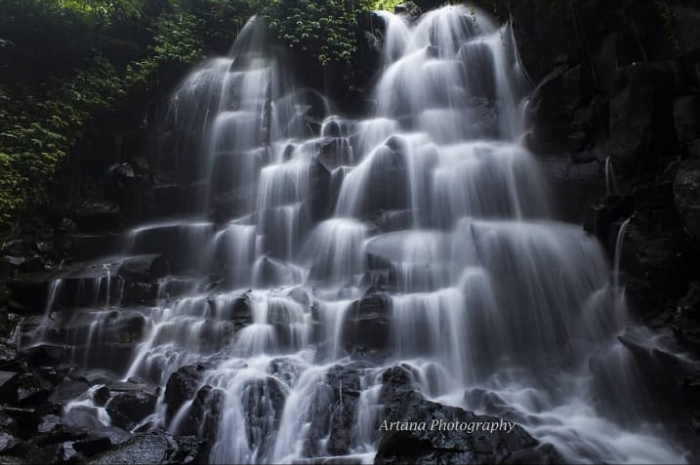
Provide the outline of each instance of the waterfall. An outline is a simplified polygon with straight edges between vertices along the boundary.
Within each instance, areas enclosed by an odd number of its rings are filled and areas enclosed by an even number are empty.
[[[103,356],[110,328],[131,317],[145,322],[125,365],[101,366],[124,380],[135,377],[164,387],[173,373],[194,363],[203,366],[200,394],[172,411],[160,400],[154,423],[175,432],[186,425],[191,412],[209,408],[207,427],[213,463],[320,463],[325,460],[372,462],[379,437],[381,373],[395,365],[410,367],[425,398],[518,422],[536,438],[551,443],[571,462],[664,463],[685,461],[684,452],[654,426],[654,417],[624,424],[618,418],[635,398],[631,389],[616,413],[602,406],[591,366],[594,359],[613,385],[628,386],[635,361],[617,339],[628,321],[608,321],[618,287],[619,257],[613,272],[599,243],[576,226],[557,222],[537,159],[519,142],[525,130],[523,109],[528,90],[510,26],[500,27],[483,13],[458,5],[431,11],[413,25],[397,14],[381,13],[387,28],[373,108],[354,121],[339,114],[325,97],[301,86],[285,53],[265,41],[265,26],[255,17],[247,24],[229,55],[199,65],[173,94],[159,137],[158,167],[176,176],[188,202],[176,217],[159,217],[124,234],[123,259],[146,255],[168,257],[168,270],[159,278],[157,297],[152,305],[130,306],[112,297],[100,309],[93,305],[71,324],[87,326],[90,368]],[[611,166],[606,162],[606,185],[614,192]],[[110,288],[117,277],[108,272],[105,283]],[[49,307],[62,282],[56,280]]]

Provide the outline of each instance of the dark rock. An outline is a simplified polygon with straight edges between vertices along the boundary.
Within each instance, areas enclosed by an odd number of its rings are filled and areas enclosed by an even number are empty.
[[[639,278],[628,278],[625,282],[625,286],[624,293],[626,302],[635,314],[642,316],[649,316],[657,314],[664,309],[664,300],[663,295],[647,283],[647,281]]]
[[[328,451],[334,455],[345,455],[351,453],[349,448],[354,438],[354,427],[357,417],[357,406],[362,389],[361,377],[369,365],[357,362],[349,365],[336,365],[329,370],[326,375],[326,382],[334,392],[333,406],[331,414],[330,432],[327,445]]]
[[[212,205],[215,219],[219,222],[223,222],[232,218],[236,218],[244,213],[250,201],[250,190],[246,187],[236,189],[229,192],[219,194],[212,197]]]
[[[90,429],[89,437],[77,441],[73,444],[73,448],[85,456],[89,457],[105,451],[111,448],[122,444],[130,440],[132,436],[129,432],[115,427],[110,427],[100,426]]]
[[[282,380],[289,386],[292,386],[297,380],[301,371],[301,367],[288,358],[279,358],[272,360],[268,366],[268,372],[278,378]]]
[[[79,380],[66,379],[56,387],[48,398],[48,402],[63,407],[69,403],[88,391],[89,387],[87,382]]]
[[[126,313],[124,314],[118,314],[114,331],[114,339],[116,343],[132,344],[138,341],[141,341],[146,331],[148,325],[148,321],[146,317],[139,313]]]
[[[203,365],[194,365],[181,368],[170,376],[167,382],[165,390],[164,401],[167,406],[166,422],[169,424],[174,416],[180,409],[185,402],[194,398],[200,388],[202,378],[205,368]]]
[[[172,445],[165,436],[157,434],[144,434],[139,435],[112,449],[94,456],[86,461],[87,464],[104,465],[155,464],[164,463],[168,458],[171,451]]]
[[[11,449],[20,442],[10,431],[9,431],[3,427],[0,427],[0,454]]]
[[[582,66],[578,65],[563,64],[556,67],[548,74],[537,88],[532,99],[533,104],[531,110],[535,126],[530,139],[530,146],[536,152],[545,154],[566,151],[581,151],[589,141],[576,135],[586,129],[592,115],[582,119],[582,114],[576,113],[582,108],[587,97],[583,91],[585,84]]]
[[[29,364],[36,367],[55,366],[71,361],[72,358],[71,349],[65,346],[43,344],[37,346],[31,347],[23,351],[22,353]]]
[[[34,315],[43,314],[46,309],[46,302],[53,274],[44,272],[36,272],[38,273],[24,274],[9,281],[8,285],[12,291],[12,299],[16,303],[15,310],[21,311],[22,314]]]
[[[628,196],[609,196],[603,201],[589,206],[585,214],[584,221],[584,230],[597,236],[602,244],[610,244],[613,225],[621,219],[629,217],[633,211],[632,199]]]
[[[45,415],[41,420],[39,424],[37,429],[38,433],[43,434],[52,433],[59,429],[61,424],[61,418],[56,415]]]
[[[322,152],[321,157],[317,157],[313,162],[310,168],[310,190],[313,194],[309,201],[309,207],[311,219],[317,221],[327,217],[333,206],[334,197],[331,191],[331,182],[332,178],[331,174],[333,167],[337,163],[342,163],[341,155],[337,153],[333,154],[328,154],[324,159]],[[333,150],[328,147],[328,151]]]
[[[156,280],[167,276],[171,274],[171,266],[169,260],[165,256],[161,255],[156,258],[152,263],[149,272],[151,278]]]
[[[672,75],[668,70],[660,66],[636,64],[626,70],[627,87],[612,98],[610,106],[610,138],[597,145],[600,152],[612,158],[623,173],[632,172],[639,167],[651,169],[659,157],[673,152],[677,144],[672,114],[672,107],[669,94],[673,92]]]
[[[319,152],[317,156],[317,160],[329,173],[341,166],[347,166],[352,165],[352,152],[348,139],[339,137],[324,139],[319,145]]]
[[[415,380],[416,375],[410,367],[398,365],[385,370],[382,375],[382,390],[383,394],[390,393],[397,393],[403,391],[412,391],[416,389]]]
[[[622,252],[622,268],[635,277],[646,280],[653,288],[669,297],[681,297],[686,291],[690,276],[690,268],[687,264],[691,254],[684,253],[683,236],[681,230],[675,231],[669,224],[668,212],[650,210],[635,213],[631,218],[625,235]]]
[[[66,244],[65,251],[69,256],[78,260],[90,260],[111,255],[115,255],[122,251],[123,244],[121,235],[113,233],[95,234],[78,233],[68,236]]]
[[[40,463],[45,464],[63,463],[65,457],[70,455],[70,453],[66,454],[64,452],[64,448],[62,443],[55,443],[40,447],[31,447],[24,456],[28,463],[36,464]]]
[[[177,445],[177,449],[170,459],[170,462],[179,464],[198,463],[206,463],[206,458],[202,457],[202,451],[203,443],[195,436],[186,436],[184,437],[180,437],[176,439]]]
[[[153,283],[141,282],[126,282],[124,284],[121,303],[125,305],[147,305],[153,303],[157,297],[157,285]]]
[[[415,3],[411,1],[408,1],[395,6],[394,10],[395,14],[399,14],[404,15],[409,22],[415,22],[419,19],[422,14],[421,8]]]
[[[103,426],[92,431],[91,430],[91,434],[100,437],[104,437],[108,439],[112,445],[119,445],[124,443],[129,440],[133,436],[129,432],[119,428],[111,426],[109,427]]]
[[[83,230],[90,231],[103,231],[118,228],[120,221],[120,207],[115,203],[105,199],[93,198],[89,198],[84,200],[74,209],[73,214],[74,219]]]
[[[123,261],[118,271],[118,275],[128,282],[150,282],[152,279],[151,271],[153,268],[156,261],[159,257],[158,255],[145,255],[140,257],[129,258]]]
[[[59,231],[70,233],[76,232],[78,229],[77,223],[70,218],[65,217],[60,220],[58,227]]]
[[[131,157],[129,161],[135,172],[139,174],[149,174],[151,170],[150,164],[146,158],[140,157]]]
[[[135,178],[135,172],[133,167],[129,162],[124,162],[119,165],[113,169],[113,173],[118,176],[124,178],[128,179]]]
[[[676,131],[679,143],[687,145],[700,139],[700,95],[693,95],[680,98],[675,101],[673,111]]]
[[[136,426],[154,412],[158,397],[157,390],[150,389],[147,385],[128,383],[118,383],[104,387],[107,391],[106,395],[109,397],[105,404],[106,411],[110,416],[114,425],[120,427],[130,430]],[[97,392],[96,399],[99,395],[100,400],[104,400],[105,396],[105,392]]]
[[[17,373],[0,387],[0,398],[6,403],[12,405],[24,405],[34,403],[39,403],[47,399],[51,393],[51,385],[34,373]]]
[[[62,423],[68,427],[93,430],[102,426],[99,416],[98,411],[94,408],[86,406],[75,406],[63,415]]]
[[[421,464],[435,463],[448,464],[475,463],[564,463],[563,457],[549,444],[542,445],[520,426],[514,424],[513,429],[504,421],[496,417],[486,416],[479,416],[456,407],[450,407],[424,400],[417,392],[406,390],[388,394],[384,417],[388,425],[394,422],[407,422],[419,426],[414,430],[385,432],[379,443],[374,463],[381,464],[416,463]],[[472,424],[474,428],[471,433],[466,429],[462,431],[441,429],[437,424],[433,427],[433,422],[440,422],[456,424]],[[425,430],[419,425],[425,421]],[[477,423],[482,428],[477,430]]]
[[[700,160],[694,159],[689,159],[682,162],[677,172],[673,185],[673,190],[675,205],[679,215],[683,222],[686,230],[696,243],[700,245]]]
[[[5,465],[27,465],[33,463],[26,459],[26,458],[11,456],[4,455],[0,455],[0,463],[1,463]]]
[[[690,312],[694,313],[698,317],[700,317],[700,283],[694,281],[689,287],[688,293],[682,298],[678,302],[679,307],[681,311],[686,312]]]
[[[349,310],[343,334],[343,344],[352,347],[358,347],[367,350],[383,350],[388,347],[390,335],[390,301],[388,297],[382,294],[372,294],[355,303],[353,308]]]
[[[287,394],[287,388],[273,376],[268,378],[249,381],[243,389],[243,394],[241,398],[241,403],[247,427],[246,432],[249,444],[256,444],[264,454],[274,443],[275,433],[278,429],[284,408]]]
[[[16,372],[12,371],[0,371],[0,389],[2,389],[4,385],[14,378],[17,374]]]
[[[208,386],[204,386],[198,391],[191,409],[189,418],[184,421],[181,426],[178,434],[185,436],[198,436],[204,441],[201,452],[207,458],[216,441],[220,420],[220,416],[224,405],[225,397],[223,391]]]
[[[585,217],[585,205],[596,202],[605,195],[605,178],[602,164],[595,160],[575,162],[568,157],[557,157],[542,157],[542,165],[544,174],[553,190],[558,193],[555,205],[560,213],[560,218],[566,221],[579,222]]]

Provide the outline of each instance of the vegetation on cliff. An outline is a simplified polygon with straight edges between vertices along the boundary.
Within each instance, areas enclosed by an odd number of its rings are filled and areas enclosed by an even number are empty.
[[[256,13],[266,18],[277,37],[283,44],[325,65],[334,62],[349,62],[357,47],[355,31],[360,11],[394,8],[398,0],[0,0],[0,126],[0,226],[6,227],[17,221],[21,215],[44,200],[47,186],[60,162],[76,143],[96,116],[108,114],[124,102],[157,86],[161,76],[179,72],[208,54],[225,52],[249,17]],[[419,5],[428,8],[443,1],[423,0]]]

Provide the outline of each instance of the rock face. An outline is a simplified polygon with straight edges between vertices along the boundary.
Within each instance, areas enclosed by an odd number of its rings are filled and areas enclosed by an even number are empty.
[[[624,242],[622,268],[633,277],[627,290],[628,298],[642,317],[654,319],[676,305],[674,301],[685,294],[690,282],[697,279],[700,254],[698,204],[698,158],[700,146],[700,107],[698,70],[700,61],[700,39],[687,31],[698,26],[698,7],[671,1],[667,13],[679,16],[672,35],[659,19],[661,12],[651,4],[635,0],[612,2],[594,0],[585,9],[574,7],[564,17],[547,10],[547,5],[522,2],[512,8],[513,27],[524,66],[535,85],[530,107],[534,127],[526,142],[542,159],[545,172],[561,195],[563,220],[585,223],[586,230],[596,235],[613,255],[620,223],[632,217]]]
[[[164,401],[168,408],[166,420],[169,424],[173,417],[187,401],[194,398],[198,391],[201,384],[201,378],[204,368],[202,365],[192,365],[194,366],[183,367],[172,375],[166,384]]]
[[[130,430],[136,427],[145,419],[154,412],[158,397],[158,391],[148,387],[147,385],[131,383],[117,383],[103,387],[97,392],[96,397],[105,407],[114,425]]]
[[[674,197],[676,208],[686,229],[696,244],[700,244],[700,159],[687,159],[682,162],[677,171],[673,186]]]

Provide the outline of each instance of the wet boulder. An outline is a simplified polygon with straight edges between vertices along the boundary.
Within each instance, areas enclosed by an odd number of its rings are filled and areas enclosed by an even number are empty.
[[[156,260],[162,256],[156,255],[145,255],[129,258],[124,260],[119,268],[118,273],[119,276],[126,281],[141,282],[150,282],[152,278],[151,270],[156,266]]]
[[[124,284],[121,303],[125,305],[145,305],[152,304],[155,300],[157,296],[157,286],[151,283],[141,282],[128,282]]]
[[[82,380],[75,380],[68,378],[60,383],[51,393],[48,399],[48,402],[61,408],[65,407],[69,403],[88,391],[89,387],[88,383]]]
[[[118,228],[120,221],[120,209],[119,205],[107,199],[95,198],[86,198],[73,210],[73,217],[82,230],[89,231],[103,231]]]
[[[415,2],[410,1],[395,5],[394,10],[395,14],[399,14],[404,16],[409,22],[416,22],[421,16],[423,12],[419,6]]]
[[[416,389],[415,381],[417,374],[414,369],[406,365],[397,365],[386,370],[382,374],[382,397],[386,398],[387,395],[404,391],[412,391]]]
[[[370,294],[355,303],[347,313],[343,334],[343,342],[346,346],[355,347],[365,351],[380,351],[388,348],[390,336],[390,321],[391,303],[389,297],[383,294]]]
[[[181,424],[178,430],[178,434],[182,436],[198,436],[203,441],[202,450],[203,455],[207,456],[216,442],[222,409],[224,407],[225,397],[224,392],[219,389],[206,385],[198,391],[188,417]]]
[[[351,165],[353,164],[351,147],[349,143],[348,139],[340,137],[322,139],[318,146],[318,153],[316,157],[319,163],[329,172],[331,172],[341,166]]]
[[[0,427],[0,454],[1,454],[11,449],[21,441],[13,435],[11,431],[3,427]]]
[[[123,444],[131,439],[132,434],[122,429],[115,427],[100,426],[91,429],[88,437],[74,442],[72,447],[79,453],[86,457],[90,457],[108,450],[116,446]]]
[[[297,362],[291,359],[281,357],[271,361],[267,368],[267,372],[281,380],[289,386],[292,386],[298,379],[302,369]]]
[[[42,402],[50,396],[52,387],[48,382],[36,374],[31,372],[26,373],[17,373],[12,376],[0,386],[0,397],[3,401],[3,403],[15,406],[24,405],[37,404]]]
[[[246,433],[249,443],[258,445],[263,454],[274,445],[275,432],[279,429],[287,394],[287,387],[273,376],[262,379],[253,380],[244,387],[241,402],[243,409],[243,414],[247,426]]]
[[[333,420],[330,424],[330,433],[327,446],[329,453],[336,455],[345,455],[351,453],[350,449],[353,439],[355,422],[358,414],[357,407],[362,390],[361,377],[370,366],[363,363],[353,363],[348,365],[339,364],[331,368],[326,375],[326,381],[333,391],[334,397],[332,416]]]
[[[170,376],[167,382],[165,390],[164,401],[167,406],[166,422],[169,424],[177,413],[186,402],[194,398],[200,388],[202,379],[205,369],[203,365],[198,364],[181,368]]]
[[[171,455],[170,460],[171,463],[183,464],[196,463],[206,463],[208,459],[202,455],[204,443],[197,436],[185,436],[176,438],[177,448],[175,452]]]
[[[104,402],[105,408],[111,419],[113,425],[130,430],[137,426],[150,415],[154,413],[158,397],[158,390],[161,388],[153,389],[146,385],[133,383],[115,383],[102,388],[96,393],[95,398],[98,402]]]
[[[406,390],[397,392],[388,397],[382,422],[378,427],[382,434],[374,464],[395,464],[406,463],[427,464],[432,463],[451,464],[476,463],[539,463],[546,464],[565,463],[563,458],[550,444],[541,444],[517,424],[507,422],[497,417],[476,415],[457,407],[450,407],[422,399],[418,392]]]
[[[88,464],[103,465],[119,465],[142,464],[146,463],[151,464],[158,464],[166,462],[173,450],[173,444],[166,436],[159,434],[145,434],[137,436],[114,448],[94,456],[85,462]]]
[[[334,150],[333,145],[330,145],[321,150],[321,154],[314,159],[310,168],[310,189],[311,195],[308,206],[310,216],[312,220],[319,221],[328,216],[333,206],[334,194],[332,190],[332,170],[343,163],[342,155],[338,153]]]
[[[80,405],[82,406],[75,406],[65,413],[62,418],[62,423],[68,427],[85,429],[90,430],[103,426],[96,408]]]

